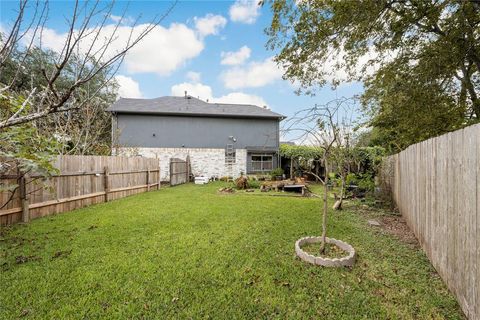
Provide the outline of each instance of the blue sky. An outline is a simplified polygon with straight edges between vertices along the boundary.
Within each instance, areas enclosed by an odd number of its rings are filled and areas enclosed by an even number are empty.
[[[317,103],[321,104],[341,96],[352,96],[362,91],[362,85],[358,83],[346,83],[334,90],[328,86],[318,91],[315,97],[299,96],[294,93],[294,87],[287,81],[281,79],[282,72],[271,60],[275,53],[264,48],[268,37],[263,33],[271,19],[271,13],[268,7],[259,8],[251,1],[241,0],[239,1],[180,1],[162,22],[160,27],[140,44],[140,48],[128,55],[118,74],[122,96],[150,98],[167,95],[182,94],[187,89],[189,94],[217,102],[266,104],[274,111],[290,116],[299,110]],[[128,8],[124,22],[126,31],[130,26],[130,20],[141,15],[140,23],[147,23],[157,14],[163,14],[171,2],[147,1],[133,1],[129,3],[119,1],[110,18],[112,25],[128,3]],[[51,1],[46,35],[44,41],[45,45],[53,48],[60,43],[67,26],[65,20],[72,12],[72,2]],[[18,5],[16,1],[2,1],[0,5],[0,26],[6,31]]]

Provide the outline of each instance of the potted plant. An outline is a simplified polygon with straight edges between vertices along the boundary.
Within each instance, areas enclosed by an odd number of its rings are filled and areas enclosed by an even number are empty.
[[[283,177],[284,172],[282,168],[279,167],[271,171],[271,176],[273,181],[274,180],[280,181],[284,178]]]

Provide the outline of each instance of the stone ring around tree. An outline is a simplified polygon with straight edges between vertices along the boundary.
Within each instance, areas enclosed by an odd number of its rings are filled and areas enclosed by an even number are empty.
[[[308,253],[301,249],[303,245],[308,244],[321,243],[321,237],[304,237],[296,241],[295,246],[295,251],[297,256],[302,260],[309,263],[322,266],[329,267],[334,267],[351,266],[355,263],[356,257],[356,252],[354,248],[349,244],[343,241],[331,238],[326,237],[326,243],[334,245],[347,252],[348,254],[347,256],[340,258],[330,258],[315,256]]]

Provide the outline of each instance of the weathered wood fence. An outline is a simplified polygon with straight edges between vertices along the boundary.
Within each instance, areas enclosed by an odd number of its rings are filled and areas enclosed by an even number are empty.
[[[178,158],[171,158],[170,161],[170,165],[169,169],[170,175],[170,186],[173,186],[186,183],[189,179],[190,171],[190,159],[187,155],[186,161]]]
[[[13,174],[0,177],[3,186],[18,185],[10,202],[11,192],[0,192],[0,206],[8,202],[6,206],[0,210],[0,225],[6,225],[21,221],[27,221],[31,219],[72,210],[94,204],[124,197],[158,188],[160,187],[160,172],[158,159],[138,157],[94,156],[58,156],[53,164],[60,171],[47,179],[32,173],[21,179]]]
[[[395,155],[389,157],[385,160],[380,176],[384,183],[391,191],[394,202],[416,236],[431,262],[447,285],[454,294],[469,319],[480,319],[480,123],[469,127],[418,143]]]

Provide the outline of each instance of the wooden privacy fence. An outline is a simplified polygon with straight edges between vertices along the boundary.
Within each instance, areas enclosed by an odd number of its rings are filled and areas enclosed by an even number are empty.
[[[170,165],[169,169],[170,173],[170,186],[173,186],[186,183],[189,179],[190,171],[190,159],[188,155],[186,159],[187,160],[183,160],[178,158],[171,158],[170,161]]]
[[[160,185],[160,172],[158,159],[138,157],[94,156],[58,156],[53,163],[59,172],[46,179],[33,173],[23,178],[12,175],[0,176],[1,181],[4,186],[11,184],[18,185],[11,201],[7,202],[12,194],[8,192],[0,192],[0,206],[8,202],[7,206],[0,210],[0,225],[6,225],[21,221],[27,221],[31,219],[72,210],[94,204],[124,197],[138,193],[149,191],[153,188],[158,189]]]
[[[391,191],[393,200],[415,234],[433,265],[449,288],[455,295],[468,319],[480,319],[480,123],[472,126],[415,144],[403,151],[385,159],[380,175],[383,182]]]

